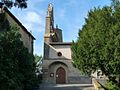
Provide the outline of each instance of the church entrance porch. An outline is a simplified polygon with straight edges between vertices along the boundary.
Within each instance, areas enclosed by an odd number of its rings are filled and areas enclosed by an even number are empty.
[[[54,61],[49,65],[48,70],[48,75],[47,73],[48,77],[47,75],[47,81],[48,83],[59,84],[63,84],[68,83],[68,69],[67,65],[63,62],[58,61]],[[61,61],[62,61],[62,60],[61,59]]]
[[[62,83],[69,84],[91,84],[92,82],[91,77],[85,76],[80,74],[78,69],[74,68],[72,65],[71,61],[67,60],[58,60],[60,61],[54,60],[44,60],[45,61],[42,63],[47,65],[44,65],[43,70],[43,81],[42,81],[43,83],[56,84],[64,84]],[[46,67],[44,66],[48,66],[49,67]]]
[[[66,73],[64,69],[65,68],[59,67],[56,72],[56,84],[65,84],[66,82]]]

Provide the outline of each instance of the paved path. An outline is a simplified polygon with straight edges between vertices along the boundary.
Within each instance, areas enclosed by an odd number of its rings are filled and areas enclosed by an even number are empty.
[[[94,90],[94,88],[92,84],[60,84],[54,85],[56,84],[41,84],[39,88],[39,90]]]

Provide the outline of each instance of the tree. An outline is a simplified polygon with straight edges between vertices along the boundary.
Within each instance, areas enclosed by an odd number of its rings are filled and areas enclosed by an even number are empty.
[[[4,5],[8,7],[8,8],[12,8],[14,6],[20,8],[27,8],[27,4],[26,1],[28,0],[1,0],[0,5],[0,7],[4,6]]]
[[[104,75],[106,75],[109,79],[114,84],[120,88],[120,84],[119,80],[116,79],[119,78],[120,78],[120,41],[120,6],[119,1],[117,1],[115,0],[111,6],[105,6],[102,8],[95,8],[88,13],[88,18],[85,19],[85,24],[81,30],[79,30],[79,36],[76,42],[73,41],[72,49],[73,55],[72,54],[73,59],[74,63],[73,61],[74,66],[84,73],[89,75],[93,72],[100,69]]]
[[[5,15],[5,13],[1,13],[0,16],[0,31],[5,31],[8,27],[9,29],[9,23]]]
[[[36,63],[40,61],[42,58],[42,56],[38,56],[37,54],[34,55],[35,61]]]
[[[36,71],[35,71],[38,79],[38,83],[41,83],[42,81],[42,56],[40,55],[39,57],[36,53],[34,56],[36,65]]]
[[[13,26],[9,26],[6,28],[4,28],[4,31],[0,32],[0,89],[3,90],[21,90],[22,87],[22,90],[31,90],[32,86],[33,86],[35,81],[36,81],[35,67],[35,63],[34,60],[33,55],[29,53],[27,48],[25,48],[22,41],[20,40],[21,36],[18,31],[19,29]],[[0,25],[3,25],[2,22],[0,22]],[[4,19],[2,20],[5,20],[5,16]]]
[[[42,56],[37,56],[39,55],[35,54],[34,57],[36,65],[36,73],[37,75],[41,74],[42,70]]]

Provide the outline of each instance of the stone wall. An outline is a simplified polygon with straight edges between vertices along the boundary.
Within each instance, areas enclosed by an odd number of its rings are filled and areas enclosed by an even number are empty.
[[[10,24],[19,28],[19,32],[21,35],[21,40],[22,40],[25,47],[28,48],[29,52],[32,53],[33,53],[33,38],[20,27],[10,16],[6,13],[7,18]]]
[[[49,58],[64,58],[71,59],[71,45],[51,45],[53,46],[50,45]],[[61,52],[62,56],[58,56],[58,52]]]

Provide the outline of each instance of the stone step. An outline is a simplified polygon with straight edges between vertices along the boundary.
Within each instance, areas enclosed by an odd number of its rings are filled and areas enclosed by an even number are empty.
[[[95,90],[93,85],[91,84],[44,84],[42,83],[39,88],[38,90]]]
[[[68,83],[73,84],[92,84],[92,79],[90,77],[86,76],[69,76],[68,79]]]

